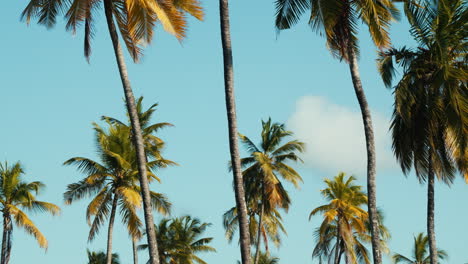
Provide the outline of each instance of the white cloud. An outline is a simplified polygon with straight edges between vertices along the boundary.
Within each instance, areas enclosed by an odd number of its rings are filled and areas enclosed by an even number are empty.
[[[305,166],[332,173],[336,173],[340,171],[361,176],[364,176],[366,172],[366,154],[365,139],[361,115],[358,108],[354,110],[335,104],[323,97],[313,96],[304,96],[297,101],[295,111],[289,119],[287,124],[289,129],[293,131],[296,137],[307,144],[307,149],[303,156]],[[389,119],[381,114],[374,112],[372,114],[375,137],[377,160],[377,172],[395,168],[396,164],[391,149],[391,139],[389,131]]]

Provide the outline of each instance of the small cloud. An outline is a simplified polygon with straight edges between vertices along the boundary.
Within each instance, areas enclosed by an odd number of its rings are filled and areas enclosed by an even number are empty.
[[[365,176],[367,160],[365,139],[362,120],[359,109],[355,110],[335,104],[323,97],[313,96],[304,96],[297,101],[295,111],[289,119],[287,123],[289,129],[295,133],[295,137],[307,144],[306,152],[302,156],[307,167],[313,168],[332,173],[336,173],[341,171],[352,174]],[[388,118],[381,114],[373,112],[372,115],[375,138],[377,161],[377,171],[382,171],[396,168],[396,163],[391,150],[391,138],[388,130],[390,122]]]

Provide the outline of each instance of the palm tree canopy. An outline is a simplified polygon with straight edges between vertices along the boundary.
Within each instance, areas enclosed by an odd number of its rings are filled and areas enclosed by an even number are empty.
[[[142,237],[141,230],[142,223],[137,214],[136,210],[141,207],[142,201],[138,184],[138,174],[136,155],[131,141],[130,130],[127,126],[113,125],[109,123],[109,129],[106,130],[95,124],[97,152],[101,162],[97,162],[87,158],[79,157],[72,158],[63,163],[66,165],[74,165],[87,176],[84,179],[76,183],[68,185],[67,190],[64,194],[65,203],[70,204],[77,200],[89,197],[93,198],[89,204],[86,213],[88,222],[91,226],[89,237],[90,241],[94,239],[100,228],[110,213],[110,209],[113,199],[117,196],[120,213],[129,233],[133,237],[138,238]],[[170,209],[171,205],[167,198],[162,194],[151,191],[151,200],[153,208],[164,214],[168,214]],[[160,166],[157,163],[151,161],[147,163],[149,179],[160,179],[150,171]],[[92,222],[90,218],[94,218]]]
[[[102,251],[96,252],[88,250],[87,249],[88,263],[89,264],[106,264],[106,254],[103,252]],[[117,253],[113,253],[111,263],[114,264],[120,264],[119,256]]]
[[[168,1],[162,0],[112,0],[112,9],[118,28],[130,54],[135,61],[138,61],[142,53],[142,48],[146,45],[151,43],[153,37],[155,25],[159,23],[163,25],[164,30],[177,37],[180,41],[186,36],[187,25],[186,14],[190,14],[199,20],[203,20],[204,13],[199,0],[172,0]],[[39,23],[49,28],[53,27],[56,23],[58,16],[64,16],[66,20],[66,30],[75,33],[78,27],[84,24],[84,44],[85,56],[89,58],[91,51],[91,40],[95,34],[95,18],[102,8],[102,1],[98,0],[72,0],[68,1],[58,0],[31,0],[22,13],[21,18],[29,24],[31,19],[37,19]]]
[[[419,45],[416,49],[404,47],[399,49],[393,48],[381,53],[378,61],[381,75],[386,86],[391,88],[396,72],[394,62],[403,69],[403,75],[394,88],[395,100],[395,107],[391,126],[394,152],[404,172],[407,173],[413,166],[419,179],[424,181],[429,169],[429,160],[438,177],[449,183],[453,181],[454,173],[456,168],[468,181],[468,165],[466,161],[468,157],[468,88],[466,80],[468,79],[467,47],[468,28],[466,21],[468,17],[468,10],[465,0],[440,0],[435,4],[422,1],[408,5],[408,12],[411,24],[411,33]]]
[[[392,20],[399,18],[399,13],[392,0],[376,0],[372,1],[362,0],[275,0],[276,8],[276,18],[275,25],[278,30],[288,29],[299,22],[300,18],[306,11],[310,11],[309,16],[309,23],[312,28],[325,36],[327,41],[327,45],[333,55],[341,59],[348,60],[348,47],[352,46],[356,54],[359,54],[358,43],[358,27],[360,22],[365,23],[369,30],[370,35],[373,41],[378,48],[384,48],[390,45],[389,27]]]
[[[37,200],[36,195],[46,187],[41,181],[27,182],[22,179],[24,172],[22,164],[18,162],[11,165],[5,162],[0,164],[0,209],[4,216],[12,217],[15,225],[25,230],[28,234],[33,236],[37,241],[40,247],[47,248],[48,243],[45,237],[36,226],[24,211],[33,212],[45,212],[54,215],[58,215],[60,212],[60,208],[54,204]]]
[[[213,247],[209,245],[213,239],[212,237],[203,237],[203,234],[211,224],[202,222],[197,218],[193,218],[187,215],[187,216],[172,218],[170,219],[166,218],[161,220],[158,225],[155,225],[159,251],[160,261],[163,264],[192,264],[194,263],[203,264],[207,263],[197,255],[201,253],[212,252],[217,252]],[[140,251],[149,247],[145,244],[139,246]]]
[[[430,257],[428,251],[429,244],[429,240],[427,236],[423,233],[419,233],[414,237],[414,241],[412,254],[412,258],[407,257],[401,254],[396,253],[392,257],[395,264],[401,263],[408,264],[430,264]],[[437,253],[439,260],[446,260],[448,257],[447,253],[443,250],[437,250]]]

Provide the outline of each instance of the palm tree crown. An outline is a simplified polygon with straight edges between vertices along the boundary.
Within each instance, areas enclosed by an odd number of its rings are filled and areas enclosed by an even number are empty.
[[[392,258],[395,264],[401,263],[408,264],[430,264],[430,257],[428,253],[428,248],[429,240],[427,236],[422,233],[418,233],[418,235],[414,237],[414,242],[412,254],[412,259],[405,256],[397,253],[392,256]],[[437,250],[438,260],[444,260],[448,258],[447,253],[443,250]]]

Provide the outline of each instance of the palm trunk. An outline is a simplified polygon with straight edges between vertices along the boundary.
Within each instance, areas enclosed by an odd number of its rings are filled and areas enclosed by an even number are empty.
[[[106,264],[112,264],[112,238],[113,228],[115,220],[115,216],[117,204],[118,197],[114,192],[113,197],[113,199],[109,221],[108,232],[107,243],[106,260]]]
[[[118,35],[116,29],[113,19],[112,0],[104,0],[104,6],[107,23],[120,75],[124,92],[126,102],[127,110],[129,114],[132,130],[138,165],[140,186],[143,203],[143,207],[149,251],[149,264],[159,264],[159,260],[155,230],[154,225],[148,179],[147,180],[146,159],[140,123],[138,116],[134,97],[127,71],[121,46],[118,39]]]
[[[437,264],[438,257],[437,252],[435,234],[434,211],[435,213],[435,192],[434,188],[435,184],[435,177],[432,165],[431,156],[429,159],[428,183],[428,191],[427,196],[428,194],[427,215],[427,230],[429,242],[430,264]]]
[[[3,217],[3,228],[2,243],[2,247],[0,263],[3,264],[7,264],[9,263],[11,248],[11,231],[12,227],[11,218],[9,214],[4,212]]]
[[[133,262],[134,264],[138,264],[138,258],[137,243],[136,239],[132,239],[132,243],[133,257]]]
[[[349,66],[355,92],[357,98],[360,106],[364,127],[366,141],[367,159],[367,181],[368,203],[368,211],[370,223],[371,239],[373,258],[373,264],[381,264],[382,260],[380,248],[379,228],[376,201],[376,160],[374,135],[370,110],[367,101],[362,85],[356,56],[350,40],[348,47],[348,52]]]
[[[258,227],[257,234],[257,243],[256,248],[255,259],[254,264],[258,264],[260,253],[259,255],[261,241],[262,237],[261,238],[262,231],[263,219],[264,209],[264,205],[262,201],[259,217]]]
[[[236,112],[234,89],[233,62],[230,32],[229,13],[228,0],[220,0],[220,13],[221,35],[223,52],[224,72],[225,96],[227,113],[230,151],[234,183],[235,198],[239,221],[240,239],[241,254],[242,264],[251,264],[250,247],[250,237],[247,220],[247,209],[241,171],[240,158],[237,139],[238,133],[237,127]]]
[[[341,230],[340,221],[338,217],[337,224],[337,229],[336,240],[335,257],[334,264],[338,264],[340,263],[341,255],[340,240]]]

